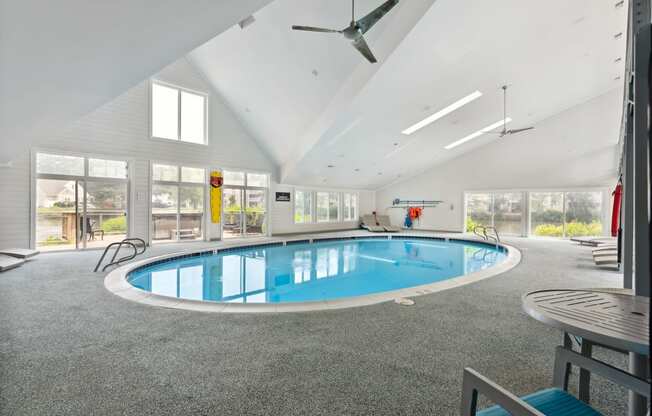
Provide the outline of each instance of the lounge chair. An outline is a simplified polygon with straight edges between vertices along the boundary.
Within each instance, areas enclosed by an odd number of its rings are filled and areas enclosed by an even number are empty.
[[[10,256],[0,254],[0,272],[3,272],[7,270],[12,269],[21,265],[25,263],[25,260]]]
[[[571,237],[570,240],[578,243],[581,245],[599,246],[598,245],[607,243],[611,243],[616,241],[616,237]]]
[[[379,224],[376,220],[373,215],[363,215],[362,217],[361,226],[371,232],[384,232],[385,228]]]
[[[461,411],[461,416],[506,416],[510,415],[529,416],[575,415],[592,416],[601,416],[598,412],[582,401],[568,393],[568,370],[572,364],[609,380],[627,389],[637,393],[650,399],[650,383],[646,380],[638,378],[624,371],[561,347],[556,347],[553,381],[553,388],[545,389],[520,398],[497,384],[469,368],[464,369]],[[479,411],[476,410],[478,395],[482,395],[498,405]]]
[[[596,265],[601,266],[617,266],[620,264],[618,260],[618,256],[617,253],[612,253],[598,256],[594,256],[594,261]]]
[[[17,258],[27,259],[35,256],[39,254],[40,252],[36,250],[25,249],[17,248],[11,248],[7,249],[0,249],[0,255],[5,255]]]
[[[398,227],[394,226],[391,223],[390,217],[387,215],[377,215],[376,217],[379,224],[388,232],[398,232],[402,230]]]

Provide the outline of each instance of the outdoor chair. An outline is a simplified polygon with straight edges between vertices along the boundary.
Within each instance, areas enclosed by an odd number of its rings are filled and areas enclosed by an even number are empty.
[[[560,346],[556,348],[552,388],[541,390],[529,395],[520,398],[492,381],[469,368],[464,369],[461,411],[462,416],[600,416],[598,411],[568,393],[568,366],[574,365],[606,379],[650,399],[650,385],[649,381],[638,378],[620,369],[584,356]],[[483,395],[496,405],[480,411],[477,410],[478,395]]]

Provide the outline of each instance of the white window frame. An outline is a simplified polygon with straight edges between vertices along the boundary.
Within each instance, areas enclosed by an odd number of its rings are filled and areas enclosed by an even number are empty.
[[[186,185],[190,186],[203,187],[203,204],[202,227],[202,238],[198,239],[184,241],[178,238],[173,240],[156,242],[157,245],[161,244],[180,243],[191,243],[195,242],[208,241],[209,237],[208,218],[210,213],[209,208],[209,200],[208,177],[210,169],[204,166],[185,163],[151,160],[149,164],[149,188],[148,209],[149,213],[148,224],[148,242],[151,246],[154,240],[152,223],[153,219],[152,195],[154,185],[168,185],[177,187],[177,213],[176,211],[177,230],[179,230],[181,204],[179,200],[179,193],[181,186]],[[177,167],[177,181],[168,181],[154,180],[153,173],[154,165],[165,165]],[[204,169],[204,179],[203,183],[195,182],[181,182],[181,176],[182,167]]]
[[[294,188],[292,195],[292,224],[301,226],[308,224],[314,224],[316,218],[315,195],[315,191],[308,189],[298,188]],[[311,212],[311,221],[296,222],[296,196],[297,192],[301,192],[308,195],[310,200]]]
[[[236,172],[244,174],[244,185],[230,185],[225,182],[222,186],[222,190],[229,189],[240,189],[242,192],[242,209],[246,211],[246,190],[260,190],[265,191],[266,196],[265,211],[265,224],[266,232],[264,236],[271,236],[271,190],[271,175],[269,172],[249,169],[224,167],[218,169],[224,177],[224,172]],[[252,174],[267,175],[267,187],[249,186],[247,174]],[[242,224],[242,235],[237,238],[230,238],[229,241],[247,238],[260,238],[260,235],[247,235],[246,228],[246,217]],[[221,218],[220,225],[220,238],[224,241],[224,200],[222,200]],[[224,198],[224,191],[221,197]]]
[[[342,215],[342,203],[341,192],[324,190],[319,190],[314,192],[315,200],[315,222],[321,224],[343,222],[341,221]],[[318,216],[318,209],[319,211],[318,202],[318,195],[321,194],[328,194],[328,211],[329,215],[327,220],[320,220]],[[330,217],[330,194],[336,194],[338,198],[338,204],[337,219],[331,219]]]
[[[566,206],[565,199],[565,193],[582,192],[600,192],[602,196],[602,208],[601,219],[603,235],[608,235],[611,209],[610,205],[611,199],[611,189],[604,187],[566,188],[535,188],[503,189],[475,190],[468,190],[463,192],[462,202],[463,206],[461,231],[466,233],[467,203],[469,194],[492,194],[492,207],[493,205],[493,194],[516,193],[521,193],[523,200],[523,215],[520,236],[532,238],[566,238],[564,229],[564,237],[540,237],[532,234],[531,225],[531,216],[530,193],[564,193],[563,215],[565,219]]]
[[[208,130],[209,126],[208,118],[209,94],[205,92],[187,88],[156,79],[151,79],[149,85],[149,109],[148,113],[149,117],[148,123],[149,127],[149,137],[153,140],[186,144],[191,145],[207,146],[209,134]],[[177,138],[173,139],[158,137],[153,135],[153,85],[156,84],[177,90],[177,98],[178,102],[177,107]],[[181,92],[184,92],[202,96],[204,99],[204,136],[202,144],[183,140],[181,136],[181,128],[182,130],[181,119],[182,110],[181,103]]]
[[[359,217],[359,193],[355,192],[341,192],[341,210],[343,214],[342,217],[342,222],[353,222],[358,221]],[[347,218],[348,209],[345,211],[344,201],[346,196],[348,196],[351,198],[349,204],[355,196],[355,203],[353,216],[351,218]]]
[[[126,183],[127,187],[127,202],[126,206],[127,214],[127,230],[125,234],[127,238],[133,237],[134,223],[134,187],[132,184],[135,168],[135,159],[121,156],[78,152],[70,152],[47,148],[37,148],[32,148],[30,156],[31,161],[30,200],[30,231],[29,244],[31,249],[36,249],[37,213],[37,179],[51,179],[72,181],[93,182]],[[83,175],[50,174],[46,173],[38,173],[37,168],[37,154],[47,154],[61,156],[68,156],[84,158],[84,166]],[[89,159],[99,159],[117,161],[123,161],[127,163],[127,178],[115,178],[107,177],[89,176]],[[60,252],[86,250],[98,250],[102,247],[93,247],[89,248],[85,247],[86,242],[84,239],[84,247],[80,247],[72,249],[56,250]],[[84,221],[82,225],[84,232],[84,236],[86,236],[86,225]],[[84,204],[83,216],[86,217],[86,205]],[[87,187],[84,185],[84,193],[87,194]],[[88,200],[84,195],[84,201]]]

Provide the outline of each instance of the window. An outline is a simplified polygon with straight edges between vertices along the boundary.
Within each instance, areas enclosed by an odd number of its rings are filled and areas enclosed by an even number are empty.
[[[152,164],[152,193],[151,197],[152,217],[152,238],[153,242],[198,240],[203,238],[205,187],[205,169],[172,165]]]
[[[335,192],[317,192],[316,194],[317,222],[338,222],[340,217],[339,214],[340,209],[339,202],[339,193]]]
[[[313,204],[312,200],[313,196],[313,193],[308,191],[297,190],[295,191],[294,206],[294,224],[304,224],[313,222]]]
[[[121,240],[127,237],[128,189],[128,165],[126,161],[40,153],[36,153],[36,179],[35,246],[40,250],[82,249],[96,247],[103,247],[112,242]]]
[[[357,221],[358,217],[357,210],[358,212],[358,207],[357,194],[351,193],[343,193],[343,217],[344,221]]]
[[[206,144],[206,121],[207,95],[192,92],[180,88],[162,84],[157,82],[152,82],[151,91],[151,131],[152,137],[201,144]]]
[[[223,238],[229,238],[247,236],[259,236],[267,234],[267,217],[266,213],[267,207],[269,176],[265,174],[237,171],[224,170],[223,175],[224,180],[223,195],[223,209],[224,213],[223,230]]]
[[[538,236],[555,237],[596,236],[602,235],[602,192],[581,191],[579,192],[534,192],[530,194],[530,234]]]
[[[499,234],[518,235],[523,235],[523,193],[517,192],[507,193],[475,193],[467,194],[466,199],[467,218],[466,219],[466,228],[467,232],[472,232],[477,225],[492,226],[496,228]]]

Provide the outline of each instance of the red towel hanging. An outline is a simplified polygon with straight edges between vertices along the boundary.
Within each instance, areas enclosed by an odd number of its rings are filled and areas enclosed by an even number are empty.
[[[611,235],[615,238],[618,234],[619,227],[620,221],[620,212],[622,200],[622,184],[623,183],[619,182],[616,187],[613,193],[613,207],[612,212],[611,231]]]

